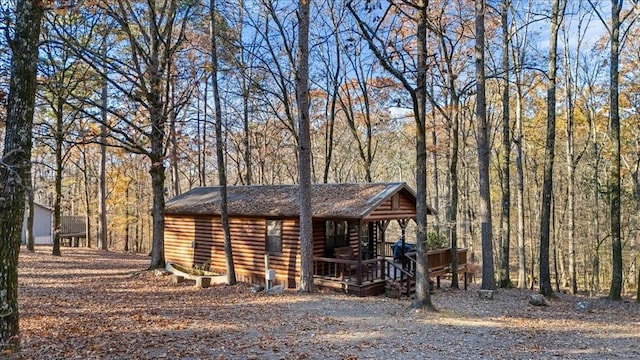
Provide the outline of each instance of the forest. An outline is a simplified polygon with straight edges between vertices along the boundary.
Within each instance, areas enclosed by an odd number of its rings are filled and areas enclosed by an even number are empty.
[[[640,9],[634,1],[520,0],[454,1],[386,0],[339,1],[311,0],[308,52],[310,164],[312,183],[365,182],[406,182],[439,213],[429,219],[429,232],[442,233],[455,246],[467,248],[499,287],[539,288],[544,293],[565,291],[609,294],[614,298],[635,293],[639,283],[638,242],[640,219],[640,90],[634,82],[640,55],[637,16]],[[301,77],[298,2],[279,0],[95,0],[71,1],[37,1],[42,18],[38,40],[37,69],[27,201],[54,208],[54,228],[58,228],[61,215],[83,215],[87,221],[87,246],[152,254],[152,263],[163,260],[154,256],[153,247],[161,237],[164,201],[197,186],[298,183],[300,136],[296,81]],[[11,78],[22,29],[18,9],[25,1],[3,0],[0,4],[3,31],[0,58],[0,137],[9,132],[6,119],[11,115]],[[54,253],[61,255],[60,238],[54,238]]]

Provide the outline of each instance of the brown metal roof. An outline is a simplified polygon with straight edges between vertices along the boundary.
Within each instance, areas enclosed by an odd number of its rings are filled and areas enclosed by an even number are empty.
[[[404,183],[355,183],[343,184],[312,184],[312,213],[314,218],[335,218],[356,219],[364,217],[393,195],[401,191],[406,191],[410,197],[415,198],[415,193]],[[254,185],[250,186],[227,186],[228,202],[228,212],[230,216],[283,217],[299,217],[298,185]],[[201,187],[195,188],[168,201],[165,210],[166,214],[185,214],[220,215],[220,187]],[[432,214],[434,209],[429,209]]]

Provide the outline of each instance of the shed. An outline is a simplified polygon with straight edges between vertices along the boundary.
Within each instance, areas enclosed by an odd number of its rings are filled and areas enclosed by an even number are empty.
[[[359,265],[390,256],[390,243],[385,240],[385,231],[390,221],[395,220],[403,227],[416,216],[416,199],[414,191],[404,183],[352,183],[348,184],[312,184],[312,199],[314,275],[322,276],[328,271],[344,270],[344,264],[357,261]],[[299,207],[297,185],[262,185],[258,186],[228,186],[228,210],[235,270],[238,280],[255,283],[264,282],[265,266],[265,255],[269,255],[270,268],[276,271],[276,282],[290,288],[296,287],[300,274]],[[191,190],[168,201],[165,210],[165,233],[164,248],[166,260],[189,268],[204,264],[208,265],[211,271],[225,273],[225,260],[220,212],[220,187],[200,187]],[[368,281],[358,269],[358,278],[354,277],[354,286],[364,286]],[[346,253],[352,258],[343,260],[335,258]],[[372,292],[360,287],[359,292]],[[432,208],[428,208],[429,215],[435,212]]]
[[[43,205],[34,202],[34,221],[33,225],[34,245],[49,245],[53,244],[52,233],[52,218],[53,210]],[[26,210],[25,212],[22,229],[22,243],[26,245],[26,236],[28,212]]]

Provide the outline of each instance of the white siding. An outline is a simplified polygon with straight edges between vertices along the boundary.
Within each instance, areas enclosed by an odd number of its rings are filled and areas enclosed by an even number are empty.
[[[34,226],[33,224],[34,242],[35,245],[50,245],[53,243],[52,238],[52,214],[51,210],[39,204],[35,204],[34,209]],[[28,213],[25,210],[25,215],[23,223],[22,234],[22,243],[26,243],[26,226]]]

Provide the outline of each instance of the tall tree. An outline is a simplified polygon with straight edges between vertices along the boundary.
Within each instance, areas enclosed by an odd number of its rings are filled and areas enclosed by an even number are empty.
[[[585,38],[586,30],[589,26],[590,12],[581,11],[583,4],[578,4],[579,8],[572,12],[579,12],[577,29],[569,31],[566,21],[562,23],[563,32],[564,74],[565,87],[566,119],[565,133],[566,137],[567,192],[567,227],[568,249],[568,268],[571,294],[576,294],[578,290],[576,245],[576,168],[589,143],[585,141],[585,147],[576,155],[576,97],[580,91],[577,84],[581,61],[580,56],[582,44]],[[572,39],[576,49],[571,48],[570,43]]]
[[[514,85],[516,93],[515,100],[515,114],[516,127],[514,137],[514,142],[516,149],[516,170],[517,190],[516,194],[517,228],[518,270],[518,288],[523,289],[527,287],[526,251],[525,244],[525,188],[524,165],[524,152],[525,144],[524,127],[523,123],[525,108],[525,88],[526,46],[528,42],[530,18],[533,12],[531,11],[532,3],[528,2],[528,8],[525,12],[524,24],[521,32],[517,31],[513,33],[512,43],[514,44],[512,52],[514,71]]]
[[[480,213],[482,248],[482,289],[495,289],[492,235],[492,223],[489,169],[490,155],[490,145],[489,141],[486,98],[485,53],[485,0],[476,0],[475,5],[475,25],[476,35],[475,54],[477,94],[476,101],[476,135],[478,152],[478,167],[480,202]]]
[[[115,119],[106,123],[110,136],[117,143],[112,146],[120,146],[131,152],[144,155],[151,163],[150,175],[153,200],[152,211],[152,239],[150,268],[164,268],[164,230],[165,184],[166,174],[164,162],[168,150],[167,139],[169,116],[176,106],[184,106],[193,88],[193,82],[181,90],[174,104],[169,101],[171,77],[177,75],[169,71],[182,60],[177,54],[184,49],[187,28],[193,15],[196,2],[173,0],[125,0],[116,2],[100,2],[101,12],[116,25],[113,31],[120,43],[111,47],[105,61],[101,49],[92,49],[85,47],[67,34],[67,41],[72,43],[77,53],[109,82],[110,89],[125,94],[119,108],[109,108],[109,114]],[[88,98],[86,103],[101,109],[99,102]],[[175,66],[183,71],[177,76],[186,76],[191,70]],[[102,69],[103,62],[108,69]]]
[[[106,170],[107,166],[107,141],[108,131],[107,127],[108,121],[108,87],[107,42],[105,37],[101,49],[101,55],[100,59],[102,64],[103,78],[100,96],[100,114],[101,118],[100,125],[100,154],[98,184],[98,225],[97,248],[101,250],[107,250],[107,204]]]
[[[45,121],[40,124],[34,124],[35,129],[40,130],[39,139],[49,148],[54,155],[52,167],[54,175],[53,230],[53,255],[60,256],[62,252],[60,248],[62,225],[63,177],[66,165],[76,140],[73,136],[77,134],[76,127],[80,117],[79,104],[75,99],[87,95],[86,88],[90,87],[91,82],[90,78],[95,74],[75,56],[65,43],[56,37],[56,33],[46,29],[56,27],[65,27],[69,33],[74,33],[78,39],[82,37],[79,31],[78,20],[76,16],[67,12],[50,12],[46,17],[44,28],[44,54],[41,67],[42,89],[40,96],[47,109]]]
[[[539,278],[540,293],[546,296],[550,296],[554,293],[551,284],[551,278],[549,262],[551,207],[553,191],[553,170],[555,150],[556,124],[556,93],[557,51],[557,43],[559,27],[564,17],[564,9],[566,2],[563,0],[554,0],[552,4],[550,37],[547,82],[547,123],[545,153],[542,207],[540,222],[540,231]]]
[[[0,161],[0,230],[0,306],[3,315],[0,319],[0,350],[4,355],[20,349],[18,300],[18,257],[20,248],[22,227],[25,208],[25,194],[27,190],[32,144],[32,130],[35,102],[38,49],[40,33],[45,3],[40,1],[16,0],[15,11],[15,25],[12,39],[8,39],[11,52],[11,71],[7,107],[6,130],[2,157]]]
[[[615,300],[621,300],[623,266],[621,232],[621,158],[620,151],[621,147],[620,134],[619,95],[619,68],[620,34],[621,21],[620,16],[623,0],[611,0],[610,55],[610,72],[609,76],[610,88],[609,104],[610,108],[609,119],[609,137],[613,144],[610,163],[609,177],[610,225],[612,248],[612,274],[609,297]]]
[[[609,24],[604,18],[595,1],[589,0],[591,7],[596,13],[603,25],[607,28],[610,39],[609,74],[609,139],[613,144],[610,154],[609,177],[608,175],[609,187],[608,191],[609,195],[610,227],[612,246],[612,274],[609,297],[615,300],[621,300],[623,273],[623,265],[621,231],[621,150],[619,96],[619,62],[621,42],[629,29],[628,25],[625,31],[622,25],[630,18],[629,24],[637,18],[637,2],[633,1],[634,9],[627,11],[621,18],[621,12],[624,5],[624,0],[611,0],[611,23]],[[622,35],[620,30],[624,30]]]
[[[218,43],[217,41],[219,24],[222,20],[217,11],[216,0],[210,0],[210,25],[211,47],[211,80],[214,104],[217,164],[221,198],[221,215],[224,237],[224,248],[226,264],[226,269],[227,285],[236,285],[236,277],[233,259],[232,242],[229,222],[227,196],[227,182],[222,125],[222,111],[218,80]]]
[[[299,185],[300,229],[301,263],[301,273],[299,291],[304,292],[314,292],[313,275],[313,234],[311,205],[311,150],[309,104],[309,33],[310,11],[310,0],[299,0],[298,9],[298,47],[297,70],[295,75],[296,99],[298,110],[298,163]]]
[[[510,247],[511,225],[510,215],[511,201],[510,169],[511,163],[510,102],[510,77],[509,54],[509,29],[508,16],[510,5],[510,0],[503,0],[501,10],[502,42],[502,70],[503,74],[502,95],[502,162],[501,166],[502,180],[501,223],[501,247],[500,256],[499,287],[504,288],[511,287],[510,272]]]
[[[380,62],[384,69],[400,82],[410,97],[414,120],[416,125],[416,206],[417,210],[416,221],[416,290],[413,307],[434,310],[430,295],[428,268],[428,262],[426,254],[426,242],[427,216],[428,210],[426,192],[427,181],[426,170],[427,153],[426,142],[426,120],[427,84],[426,80],[428,59],[427,44],[427,2],[422,0],[415,1],[406,1],[390,2],[384,16],[373,15],[375,23],[370,25],[361,18],[359,10],[355,9],[352,1],[347,2],[349,10],[358,23],[358,27],[368,44],[370,49]],[[409,41],[406,36],[400,36],[407,22],[411,24],[410,28],[415,28],[415,34]],[[370,13],[374,12],[377,7],[377,1],[367,1],[364,8]],[[384,30],[382,24],[391,24],[397,26]],[[406,61],[396,61],[398,56],[406,56]],[[393,37],[399,43],[394,43],[385,37]],[[407,49],[415,49],[406,53],[401,53]],[[402,42],[411,41],[410,45]],[[409,63],[416,66],[408,66]]]

